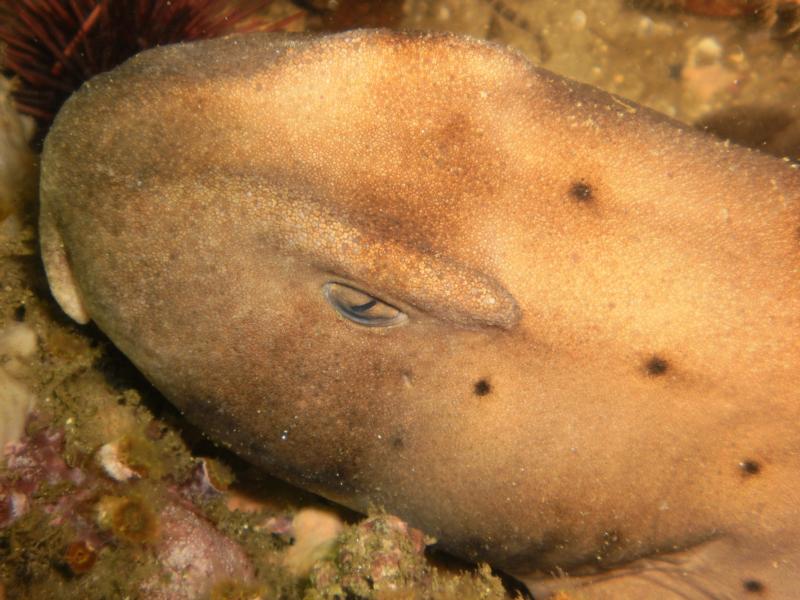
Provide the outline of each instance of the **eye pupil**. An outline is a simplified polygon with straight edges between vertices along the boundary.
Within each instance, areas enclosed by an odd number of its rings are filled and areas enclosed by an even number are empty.
[[[377,300],[373,299],[363,304],[352,306],[351,309],[353,312],[362,313],[368,310],[377,305]]]
[[[346,285],[334,282],[328,282],[323,287],[323,295],[335,310],[343,317],[359,325],[370,327],[387,327],[401,324],[407,320],[407,315],[395,307],[376,298],[365,292]]]

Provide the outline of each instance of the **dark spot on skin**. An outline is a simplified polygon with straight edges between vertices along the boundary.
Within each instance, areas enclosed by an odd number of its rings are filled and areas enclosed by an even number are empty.
[[[26,308],[25,304],[19,304],[14,311],[14,318],[17,322],[21,322],[25,320],[26,314]]]
[[[396,450],[400,450],[404,449],[405,445],[404,439],[399,435],[391,438],[391,444],[392,448]]]
[[[756,579],[748,579],[743,581],[743,585],[744,589],[748,592],[754,593],[758,593],[763,592],[765,588],[764,584],[760,581]]]
[[[761,469],[760,463],[750,460],[745,460],[741,462],[740,461],[739,466],[743,473],[747,475],[755,475],[759,473]]]
[[[581,181],[579,181],[572,184],[569,192],[572,198],[580,202],[590,202],[594,198],[591,186]]]
[[[683,65],[679,63],[670,64],[668,68],[668,75],[670,79],[675,80],[680,80],[682,76]]]
[[[645,368],[647,375],[655,377],[664,375],[667,371],[669,367],[668,362],[663,358],[657,355],[655,355],[646,362]]]
[[[491,384],[487,380],[482,378],[474,384],[474,394],[478,396],[484,396],[488,395],[491,391]]]

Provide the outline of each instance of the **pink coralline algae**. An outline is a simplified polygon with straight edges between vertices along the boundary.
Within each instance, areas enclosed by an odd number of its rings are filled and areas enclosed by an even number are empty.
[[[123,547],[135,548],[138,560],[152,563],[151,575],[135,583],[139,593],[150,599],[189,600],[208,594],[212,587],[222,582],[235,581],[242,585],[254,580],[254,568],[244,550],[238,543],[215,527],[192,501],[199,489],[208,494],[202,475],[207,472],[200,465],[189,481],[181,485],[150,481],[150,488],[136,483],[139,477],[121,478],[113,476],[126,469],[123,458],[108,450],[95,455],[95,460],[84,460],[86,466],[69,466],[64,458],[64,433],[56,429],[43,428],[15,444],[10,444],[5,450],[5,467],[0,473],[0,534],[8,533],[28,515],[43,516],[44,527],[63,534],[57,539],[66,540],[59,561],[76,578],[91,571],[104,552]],[[101,463],[113,453],[118,469],[110,473]]]

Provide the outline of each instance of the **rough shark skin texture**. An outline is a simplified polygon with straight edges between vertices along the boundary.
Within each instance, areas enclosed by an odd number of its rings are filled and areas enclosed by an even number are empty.
[[[325,37],[257,34],[150,50],[88,83],[65,104],[46,141],[42,160],[40,233],[43,258],[54,295],[66,312],[81,323],[92,319],[161,391],[210,436],[276,475],[359,510],[379,505],[438,538],[443,547],[466,558],[484,560],[523,578],[539,599],[560,588],[577,586],[586,598],[794,598],[800,570],[800,173],[785,162],[706,137],[625,100],[556,76],[495,45],[449,35],[359,31]],[[402,311],[408,318],[392,327],[364,326],[337,313],[323,291],[330,282],[361,290],[365,313]]]

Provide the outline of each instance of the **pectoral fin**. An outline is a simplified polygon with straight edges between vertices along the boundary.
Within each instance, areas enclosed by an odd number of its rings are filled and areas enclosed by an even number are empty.
[[[63,241],[51,211],[44,203],[41,208],[39,227],[41,254],[51,291],[56,300],[64,312],[75,321],[81,324],[89,323],[90,319],[83,303],[70,266]]]

